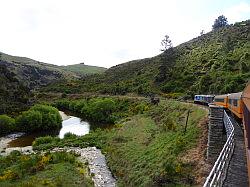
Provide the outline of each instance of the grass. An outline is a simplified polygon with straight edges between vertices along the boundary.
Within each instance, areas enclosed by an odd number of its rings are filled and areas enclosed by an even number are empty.
[[[74,65],[60,66],[60,68],[66,70],[66,71],[70,71],[80,76],[88,75],[92,74],[96,74],[103,73],[106,69],[106,68],[94,66],[92,66],[81,64],[76,64]]]
[[[152,109],[150,114],[151,118],[147,115],[143,115],[135,116],[121,127],[110,132],[107,145],[104,150],[111,169],[116,176],[118,176],[118,182],[120,186],[151,186],[174,185],[190,185],[194,184],[193,173],[192,166],[182,162],[179,158],[180,154],[193,147],[196,145],[199,132],[197,125],[202,117],[204,116],[205,112],[191,107],[192,108],[186,134],[184,134],[184,120],[179,120],[181,116],[188,108],[188,106],[183,106],[176,102],[171,102],[169,103],[162,104],[163,106]],[[173,129],[171,124],[169,129],[163,128],[164,120],[164,116],[168,116],[173,116],[172,123],[177,126]],[[164,111],[164,106],[167,107],[170,103],[175,109],[170,112]],[[153,112],[158,109],[158,110],[162,110],[161,116],[153,116]]]
[[[58,146],[77,146],[81,147],[94,146],[101,148],[106,157],[109,166],[112,172],[118,179],[118,186],[159,186],[170,185],[177,186],[194,185],[194,166],[181,160],[180,156],[190,149],[197,145],[200,131],[198,125],[201,120],[207,113],[203,110],[191,105],[169,100],[162,100],[159,106],[151,106],[148,111],[128,118],[124,118],[111,129],[101,130],[100,129],[82,137],[69,136],[65,139],[61,140],[57,138],[48,138],[43,143],[43,138],[37,139],[34,144],[34,149],[46,149]],[[184,132],[186,119],[188,109],[190,113],[186,133]]]
[[[16,186],[27,186],[31,187],[44,186],[64,186],[62,187],[73,186],[75,187],[80,186],[93,186],[92,182],[88,174],[87,166],[77,161],[74,155],[67,153],[63,152],[53,153],[46,153],[43,155],[23,155],[18,152],[12,152],[12,154],[8,156],[4,157],[0,157],[0,166],[1,164],[0,173],[0,186]]]

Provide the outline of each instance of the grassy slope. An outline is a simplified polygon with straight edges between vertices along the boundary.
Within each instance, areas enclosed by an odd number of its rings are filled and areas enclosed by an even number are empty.
[[[135,116],[121,127],[115,130],[110,132],[107,147],[104,149],[107,153],[107,158],[112,171],[117,175],[121,186],[142,186],[181,185],[194,185],[194,173],[193,166],[183,162],[178,158],[180,154],[196,145],[200,130],[197,125],[202,117],[204,117],[204,112],[193,108],[188,126],[187,133],[183,134],[185,113],[188,109],[187,106],[174,102],[163,102],[160,107],[156,107],[149,112],[149,116]]]
[[[81,80],[76,81],[60,82],[55,83],[50,85],[42,90],[40,91],[51,92],[62,92],[71,93],[94,92],[98,92],[104,94],[108,93],[109,94],[124,94],[130,92],[141,93],[145,93],[150,92],[153,90],[157,90],[154,85],[154,81],[155,77],[158,73],[158,69],[160,65],[160,57],[155,57],[139,60],[137,60],[115,66],[107,70],[103,74],[97,75],[91,75]]]
[[[102,73],[105,69],[105,68],[83,65],[79,64],[66,66],[59,66],[45,63],[37,61],[24,57],[13,56],[2,53],[0,53],[0,60],[1,64],[5,64],[9,70],[15,74],[17,79],[21,81],[25,85],[31,88],[36,88],[56,81],[75,78],[81,76],[97,73]]]
[[[14,73],[16,78],[26,86],[30,88],[37,88],[37,87],[45,85],[54,81],[75,76],[71,73],[66,72],[60,69],[58,66],[44,63],[33,60],[28,58],[22,57],[18,57],[9,55],[2,53],[0,53],[0,60],[1,64],[5,64],[9,70],[10,71]]]
[[[102,149],[106,156],[109,166],[112,171],[118,178],[118,182],[120,186],[139,186],[184,185],[195,184],[194,168],[196,167],[197,163],[192,162],[192,164],[188,162],[182,161],[179,157],[184,154],[188,150],[197,146],[200,132],[198,125],[199,121],[208,114],[197,107],[175,101],[163,100],[159,106],[152,106],[143,113],[132,117],[125,118],[116,124],[114,129],[98,130],[82,137],[78,138],[73,136],[62,140],[49,138],[45,140],[40,139],[33,144],[36,149],[46,149],[57,146],[78,146],[82,147],[91,146],[96,146]],[[189,109],[191,111],[186,133],[184,135],[185,118]]]
[[[187,90],[192,93],[224,93],[242,91],[250,76],[249,72],[250,68],[250,53],[249,55],[250,47],[250,20],[243,22],[214,31],[208,33],[183,44],[179,45],[176,49],[178,54],[175,64],[170,74],[170,81],[164,81],[163,86],[166,92],[182,92]],[[171,89],[171,84],[175,84],[177,86]]]
[[[193,39],[174,48],[174,56],[171,60],[169,57],[165,58],[163,54],[150,58],[133,61],[115,66],[107,70],[104,74],[97,76],[90,76],[81,81],[76,82],[60,83],[47,88],[45,91],[52,91],[77,93],[86,92],[96,92],[116,94],[122,94],[130,92],[135,92],[140,94],[152,92],[178,93],[185,93],[190,96],[196,93],[224,93],[241,91],[244,87],[250,75],[249,71],[250,69],[250,31],[250,20],[243,22],[234,24],[208,33]],[[166,77],[162,80],[157,82],[156,78],[164,65],[167,69],[162,72]]]
[[[79,76],[89,75],[92,74],[96,74],[103,73],[106,69],[106,68],[94,66],[92,66],[81,64],[73,64],[75,65],[60,66],[60,68],[66,71],[69,71],[74,73]]]

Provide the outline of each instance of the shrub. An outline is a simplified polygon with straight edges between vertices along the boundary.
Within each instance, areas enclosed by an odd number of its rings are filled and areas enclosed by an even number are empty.
[[[112,99],[108,98],[104,98],[106,99],[96,99],[92,102],[90,103],[88,112],[92,119],[101,122],[109,122],[113,123],[114,121],[111,114],[115,111],[115,103]]]
[[[117,98],[93,98],[89,99],[75,100],[72,101],[64,99],[55,102],[54,105],[59,108],[63,110],[65,109],[68,110],[81,114],[81,117],[90,121],[100,123],[112,124],[117,120],[127,116],[136,114],[143,113],[149,109],[149,105],[147,102],[143,102],[139,100],[133,100]]]
[[[58,141],[59,143],[60,139],[59,137],[46,136],[44,137],[40,137],[36,138],[34,142],[32,143],[33,149],[39,150],[43,150],[50,149],[50,148],[58,146]]]
[[[15,129],[15,120],[12,118],[6,115],[0,115],[0,134],[3,135],[9,133]]]
[[[20,128],[21,129],[27,132],[37,131],[42,130],[50,130],[57,129],[61,128],[61,124],[62,120],[58,110],[55,108],[51,106],[41,105],[35,105],[29,110],[22,113],[17,119],[17,123]]]
[[[24,111],[20,116],[19,115],[17,119],[17,123],[19,127],[19,129],[20,129],[27,132],[29,131],[33,131],[37,129],[40,129],[42,124],[42,116],[40,112],[36,111]]]

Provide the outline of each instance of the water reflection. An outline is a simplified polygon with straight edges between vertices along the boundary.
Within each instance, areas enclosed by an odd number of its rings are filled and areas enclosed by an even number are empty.
[[[71,117],[68,119],[63,121],[62,123],[62,127],[59,133],[59,137],[62,138],[64,138],[64,135],[69,132],[76,135],[81,136],[89,133],[90,129],[90,125],[89,123],[85,121],[81,121],[81,119],[77,117]]]
[[[83,122],[80,118],[73,116],[66,115],[64,112],[60,111],[60,114],[63,120],[62,125],[62,127],[59,132],[59,136],[58,134],[58,130],[54,131],[44,132],[38,132],[24,135],[15,139],[8,143],[8,147],[22,147],[32,145],[32,143],[35,139],[36,138],[42,136],[50,135],[54,136],[57,135],[62,139],[66,133],[70,133],[69,132],[76,135],[81,136],[89,133],[90,129],[90,125],[88,122],[84,121]]]

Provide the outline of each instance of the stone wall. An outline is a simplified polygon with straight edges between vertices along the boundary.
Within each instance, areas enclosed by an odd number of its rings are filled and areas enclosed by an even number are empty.
[[[224,108],[222,107],[217,106],[213,105],[210,105],[209,108],[210,108],[209,119],[208,141],[207,156],[207,158],[209,162],[214,163],[218,157],[226,141],[226,134],[223,122]]]

